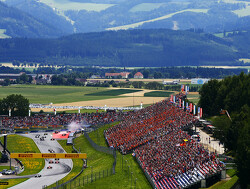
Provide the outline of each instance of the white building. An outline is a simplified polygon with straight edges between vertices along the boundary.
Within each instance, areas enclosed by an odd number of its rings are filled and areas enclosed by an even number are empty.
[[[193,78],[195,79],[191,79],[191,84],[204,84],[206,83],[211,79],[207,78]]]

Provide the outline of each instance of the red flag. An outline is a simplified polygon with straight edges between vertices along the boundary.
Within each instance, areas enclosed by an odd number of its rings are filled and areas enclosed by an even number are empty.
[[[203,113],[202,108],[200,108],[200,117],[202,117]]]
[[[190,105],[190,112],[192,112],[192,107],[193,107],[191,102]]]

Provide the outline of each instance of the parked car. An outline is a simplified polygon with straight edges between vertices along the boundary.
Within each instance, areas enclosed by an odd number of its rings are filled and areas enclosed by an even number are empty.
[[[56,139],[52,138],[50,140],[54,141]]]
[[[59,161],[55,161],[55,164],[59,164],[60,162]]]
[[[4,175],[10,175],[16,173],[12,170],[6,170],[8,171],[4,172]]]
[[[39,174],[35,175],[35,177],[42,177],[40,176],[42,175]]]
[[[4,169],[0,172],[3,174],[6,174],[4,173],[9,170],[6,169]]]
[[[52,166],[48,166],[47,169],[52,169]]]

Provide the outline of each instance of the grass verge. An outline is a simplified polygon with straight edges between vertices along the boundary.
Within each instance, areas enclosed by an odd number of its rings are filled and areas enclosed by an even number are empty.
[[[7,149],[11,152],[20,153],[24,153],[28,151],[31,152],[31,151],[35,153],[40,153],[39,149],[38,148],[32,139],[23,136],[17,135],[8,135],[7,140]],[[26,175],[35,174],[41,171],[44,167],[45,163],[43,159],[32,159],[24,158],[19,160],[24,164],[25,170],[19,175]],[[16,185],[28,179],[10,179],[8,180],[4,180],[5,182],[9,182],[9,184],[6,188]],[[3,137],[0,138],[0,139],[3,144]],[[5,188],[6,187],[4,185],[3,188]]]
[[[88,166],[78,178],[71,184],[76,188],[96,189],[97,188],[112,188],[116,189],[125,188],[133,188],[150,189],[151,187],[144,174],[137,163],[134,158],[131,154],[122,156],[118,151],[117,155],[116,174],[103,178],[99,179],[91,183],[86,184],[86,181],[84,186],[78,187],[78,181],[80,180],[82,184],[82,179],[87,177],[90,178],[92,173],[97,175],[104,170],[111,169],[113,164],[114,160],[113,156],[100,152],[96,151],[89,143],[83,135],[75,139],[75,147],[81,150],[82,153],[87,153],[87,164]],[[105,139],[103,135],[103,131],[119,123],[117,121],[116,123],[108,124],[89,134],[92,140],[98,144],[102,146],[107,146]],[[70,146],[66,146],[66,141],[60,141],[61,144],[65,150],[70,152],[73,148]],[[74,176],[70,174],[64,178],[64,182]],[[72,171],[76,170],[75,164]]]
[[[118,151],[117,153],[117,157],[116,172],[114,175],[98,180],[97,181],[84,186],[83,188],[110,188],[114,189],[127,188],[136,188],[147,189],[151,188],[151,186],[147,180],[143,172],[134,158],[131,154],[125,155],[121,155]],[[115,125],[119,123],[117,121],[116,123],[108,124],[102,127],[97,130],[90,133],[89,135],[94,142],[101,146],[107,146],[107,144],[104,137],[103,132],[109,128],[114,126]],[[110,163],[113,163],[113,159],[112,162]]]

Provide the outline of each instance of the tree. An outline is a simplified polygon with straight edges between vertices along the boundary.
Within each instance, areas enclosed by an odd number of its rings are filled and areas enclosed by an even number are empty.
[[[204,111],[204,114],[211,116],[211,115],[215,115],[219,114],[220,108],[218,105],[216,100],[219,89],[219,88],[221,84],[218,80],[211,80],[207,82],[209,83],[204,84],[200,90],[199,92],[200,96],[200,100],[199,101],[198,106],[202,107]]]
[[[9,86],[10,84],[10,79],[6,78],[5,80],[4,78],[4,82],[3,85],[5,86]]]
[[[8,115],[9,111],[10,109],[11,111],[11,116],[27,116],[29,111],[29,100],[24,97],[21,95],[15,94],[14,94],[7,96],[7,97],[0,101],[0,113],[4,115]]]
[[[24,75],[23,73],[20,77],[20,81],[23,83],[27,83],[29,80],[29,79],[28,75],[24,73]]]

